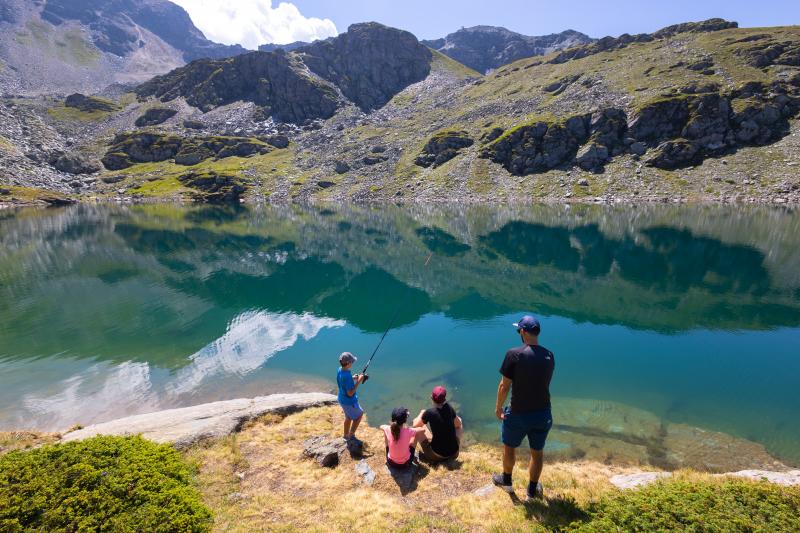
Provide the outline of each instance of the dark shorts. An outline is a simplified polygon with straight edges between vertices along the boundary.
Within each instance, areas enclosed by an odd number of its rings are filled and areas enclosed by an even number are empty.
[[[421,455],[430,463],[435,463],[442,462],[450,460],[455,459],[459,456],[459,449],[453,455],[447,456],[443,456],[434,451],[429,441],[426,440],[422,442],[420,446],[422,451]]]
[[[529,437],[528,438],[530,449],[539,451],[543,449],[549,431],[552,425],[552,417],[550,409],[521,414],[512,414],[509,408],[505,408],[505,417],[502,423],[501,436],[502,443],[510,447],[515,448],[520,446],[525,436]]]

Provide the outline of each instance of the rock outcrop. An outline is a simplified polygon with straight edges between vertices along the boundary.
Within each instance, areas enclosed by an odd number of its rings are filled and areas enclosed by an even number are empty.
[[[342,103],[340,93],[365,111],[382,106],[393,96],[410,84],[424,79],[430,71],[431,52],[410,33],[373,23],[352,25],[347,32],[335,38],[310,44],[294,51],[254,52],[223,60],[199,60],[141,85],[135,91],[141,99],[153,96],[167,102],[183,95],[189,104],[205,111],[238,101],[252,102],[261,108],[260,114],[273,117],[279,121],[301,123],[307,120],[331,117]]]
[[[280,121],[299,123],[311,119],[332,117],[339,105],[339,97],[335,88],[310,74],[297,57],[279,52],[253,52],[225,60],[198,60],[162,76],[158,76],[136,88],[139,98],[156,97],[165,102],[184,96],[187,102],[205,112],[220,106],[239,101],[252,102]]]
[[[78,175],[83,174],[91,174],[99,171],[100,167],[96,162],[91,160],[82,154],[74,152],[59,152],[52,154],[49,162],[56,170],[70,174]]]
[[[65,97],[64,106],[74,108],[86,112],[93,112],[97,111],[104,112],[112,112],[117,110],[119,108],[112,102],[105,99],[91,96],[87,96],[79,93],[75,93]]]
[[[141,435],[146,438],[161,443],[171,443],[178,447],[185,447],[205,439],[222,437],[237,431],[248,421],[270,413],[287,414],[307,408],[333,404],[337,401],[334,395],[319,393],[305,393],[301,394],[278,394],[250,399],[239,399],[209,403],[185,408],[173,409],[128,417],[104,423],[93,425],[65,434],[62,440],[67,442],[81,440],[99,435]]]
[[[716,18],[704,21],[683,23],[664,28],[652,34],[638,34],[634,35],[624,34],[617,37],[607,36],[589,44],[573,47],[565,50],[548,62],[555,64],[560,64],[571,60],[580,59],[595,54],[624,48],[634,43],[649,42],[656,40],[665,39],[683,33],[698,33],[718,31],[738,27],[738,23]]]
[[[424,41],[422,43],[481,73],[485,72],[527,57],[546,55],[552,52],[591,42],[594,40],[582,33],[572,30],[544,36],[526,36],[501,27],[491,26],[476,26],[468,28],[463,28],[440,39]]]
[[[244,157],[271,152],[272,148],[267,142],[253,138],[220,136],[202,137],[182,137],[177,135],[142,132],[132,132],[116,135],[102,161],[103,165],[109,170],[121,170],[138,163],[158,162],[172,160],[181,165],[192,166],[210,158],[220,159],[233,156]]]
[[[557,167],[578,165],[586,170],[601,171],[605,163],[617,155],[629,153],[639,156],[652,149],[645,163],[656,168],[672,170],[698,164],[707,158],[723,154],[743,146],[765,145],[780,139],[789,132],[789,119],[800,113],[800,90],[791,83],[775,83],[769,86],[757,83],[750,83],[731,93],[697,93],[698,88],[674,96],[657,99],[640,107],[629,119],[624,110],[611,108],[589,114],[574,116],[556,121],[538,121],[518,126],[486,145],[480,155],[501,164],[513,174],[523,175],[546,171]]]
[[[424,167],[436,167],[452,159],[458,154],[461,149],[471,146],[474,142],[465,131],[447,130],[436,134],[427,142],[423,148],[422,152],[415,160],[416,165]]]
[[[135,122],[135,126],[140,127],[144,127],[158,125],[163,123],[177,114],[176,110],[168,108],[150,108],[143,113]]]
[[[178,180],[185,186],[195,191],[192,196],[195,202],[201,203],[222,204],[238,203],[241,196],[247,189],[240,179],[229,175],[224,175],[214,171],[202,170],[188,172],[178,177]]]
[[[409,85],[422,80],[429,75],[432,56],[430,50],[421,44],[411,33],[372,22],[351,25],[346,32],[335,38],[316,42],[296,50],[303,62],[314,73],[337,86],[345,96],[364,111],[379,108],[395,95]]]

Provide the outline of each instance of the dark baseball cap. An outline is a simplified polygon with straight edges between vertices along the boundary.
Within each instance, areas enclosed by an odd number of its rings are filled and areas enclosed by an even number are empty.
[[[409,413],[408,409],[404,407],[398,407],[392,410],[391,419],[393,422],[404,423],[408,420]]]
[[[444,386],[437,386],[433,388],[431,395],[432,400],[436,403],[442,403],[446,400],[446,396],[447,392]]]
[[[530,332],[536,329],[541,329],[540,323],[537,318],[529,315],[524,315],[518,322],[513,324],[514,327],[519,330],[523,330],[527,332]]]

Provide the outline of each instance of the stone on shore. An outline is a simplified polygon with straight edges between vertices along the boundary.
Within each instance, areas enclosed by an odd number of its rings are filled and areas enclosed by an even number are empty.
[[[668,472],[640,472],[638,473],[612,476],[609,481],[618,488],[624,490],[648,485],[657,481],[660,479],[672,476],[672,474]]]
[[[336,403],[335,395],[320,393],[303,393],[301,394],[277,394],[249,399],[238,399],[208,403],[190,407],[166,410],[152,413],[137,415],[99,424],[92,425],[76,431],[67,433],[63,437],[62,441],[76,441],[100,435],[141,435],[145,438],[161,443],[171,443],[180,448],[186,447],[205,439],[222,437],[238,431],[244,423],[269,413],[286,414],[313,407]]]
[[[765,480],[777,484],[787,486],[795,486],[800,485],[800,470],[793,470],[785,472],[770,471],[764,470],[743,470],[736,472],[732,472],[726,475],[728,475],[747,478],[755,480]]]

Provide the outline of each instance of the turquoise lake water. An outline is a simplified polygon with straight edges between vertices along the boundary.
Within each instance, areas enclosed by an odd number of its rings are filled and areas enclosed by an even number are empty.
[[[543,323],[541,342],[557,355],[552,387],[555,425],[547,450],[566,457],[722,469],[800,462],[800,213],[791,209],[672,206],[544,206],[500,208],[444,206],[292,206],[233,209],[155,205],[131,207],[98,206],[0,211],[0,428],[61,429],[148,411],[208,401],[283,392],[333,389],[338,352],[353,351],[365,362],[398,304],[402,302],[397,328],[389,333],[360,394],[371,424],[384,422],[394,405],[423,409],[432,386],[443,383],[464,419],[469,439],[497,442],[498,426],[493,415],[499,365],[506,350],[519,342],[511,323],[524,313],[537,314]]]

